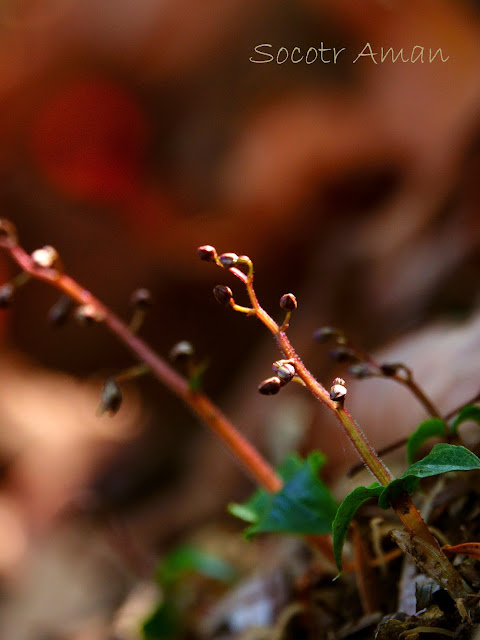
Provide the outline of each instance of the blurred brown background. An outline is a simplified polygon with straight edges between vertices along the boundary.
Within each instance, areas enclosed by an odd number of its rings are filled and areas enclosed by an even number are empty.
[[[28,251],[50,243],[58,249],[70,274],[127,318],[129,294],[139,285],[151,288],[156,301],[142,334],[163,355],[179,340],[188,338],[210,363],[205,389],[273,460],[293,447],[321,447],[330,454],[330,475],[341,475],[354,459],[342,434],[300,389],[287,390],[275,399],[259,397],[255,390],[278,353],[260,325],[219,307],[211,298],[212,286],[229,278],[197,260],[195,250],[200,243],[248,255],[256,262],[258,296],[273,313],[283,292],[295,291],[300,307],[291,324],[291,337],[323,383],[346,370],[329,362],[326,349],[311,342],[312,331],[321,324],[340,325],[359,343],[412,366],[419,381],[445,411],[472,397],[480,387],[477,362],[480,343],[479,297],[480,19],[477,3],[442,0],[344,0],[260,2],[171,0],[13,0],[0,5],[0,197],[2,216],[13,220]],[[190,528],[223,511],[226,501],[243,497],[250,488],[222,449],[163,388],[149,379],[128,388],[126,404],[114,420],[95,416],[101,377],[130,364],[129,353],[100,327],[51,329],[45,319],[56,293],[35,282],[22,291],[3,321],[0,395],[2,480],[0,496],[0,571],[6,594],[5,638],[108,637],[103,624],[126,590],[122,577],[117,595],[70,627],[80,605],[60,621],[53,606],[64,577],[47,579],[28,557],[50,557],[44,549],[69,547],[68,536],[85,529],[77,521],[80,508],[95,541],[112,514],[121,519],[145,561]],[[409,431],[424,415],[413,399],[385,381],[349,382],[349,407],[377,446],[384,446]],[[279,48],[346,47],[336,63],[250,63],[259,43],[271,43],[273,56]],[[426,62],[353,60],[368,41],[374,51],[391,47],[409,57],[415,45],[425,47]],[[37,583],[52,585],[52,600],[32,606]],[[428,62],[428,50],[441,47],[448,62]],[[0,269],[6,281],[15,271],[3,256]],[[122,542],[116,561],[123,577],[125,549]],[[88,636],[84,618],[100,620]]]

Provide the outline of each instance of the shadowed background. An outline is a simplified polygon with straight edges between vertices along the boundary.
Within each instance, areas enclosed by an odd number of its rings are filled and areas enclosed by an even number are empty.
[[[28,251],[50,243],[58,249],[69,273],[125,318],[132,289],[149,286],[156,302],[141,333],[163,355],[179,340],[188,339],[210,363],[204,388],[273,461],[292,448],[327,450],[331,477],[340,477],[355,460],[344,435],[301,389],[286,389],[276,398],[259,397],[255,389],[279,354],[259,324],[217,306],[210,292],[216,283],[233,284],[227,275],[197,260],[195,248],[205,243],[252,257],[256,267],[258,296],[273,314],[283,293],[293,291],[300,302],[289,332],[304,359],[326,385],[346,368],[328,361],[328,348],[312,344],[312,331],[323,324],[342,326],[359,344],[411,365],[421,383],[445,412],[476,394],[480,386],[476,357],[480,336],[478,313],[479,238],[480,28],[476,3],[430,0],[419,2],[333,0],[292,2],[154,1],[27,0],[3,4],[0,13],[0,198],[2,216],[13,220]],[[100,327],[51,329],[45,319],[56,293],[37,282],[18,292],[13,308],[3,315],[0,399],[2,480],[0,498],[0,572],[11,601],[5,623],[9,638],[59,637],[108,638],[104,624],[126,591],[124,543],[114,536],[119,592],[85,615],[57,617],[59,607],[31,606],[38,582],[64,592],[63,578],[30,580],[30,553],[49,558],[43,547],[58,549],[93,525],[92,540],[105,545],[104,522],[115,513],[134,538],[144,565],[182,533],[223,512],[227,501],[241,498],[251,488],[222,449],[166,390],[150,379],[126,388],[126,402],[114,420],[95,416],[102,376],[132,364],[128,352]],[[414,399],[387,381],[348,381],[348,406],[377,447],[395,441],[425,415]],[[337,64],[253,64],[249,60],[259,42],[277,48],[346,47]],[[448,63],[352,62],[368,41],[375,51],[389,47],[409,53],[416,44],[450,55]],[[16,272],[3,256],[0,266],[5,281]],[[101,591],[108,579],[82,593]],[[84,619],[100,621],[89,633]]]

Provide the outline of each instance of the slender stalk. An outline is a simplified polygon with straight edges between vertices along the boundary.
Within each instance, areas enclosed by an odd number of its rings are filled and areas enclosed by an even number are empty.
[[[406,377],[402,376],[398,373],[391,377],[407,387],[424,407],[431,417],[436,417],[443,420],[442,416],[438,409],[419,386],[413,378],[410,370],[405,366]]]
[[[247,274],[234,266],[227,268],[245,284],[251,305],[257,317],[273,335],[284,356],[295,366],[296,374],[313,395],[323,403],[338,419],[361,458],[372,473],[383,486],[388,485],[394,477],[368,442],[363,432],[343,406],[343,402],[333,400],[327,390],[314,377],[302,362],[283,329],[284,325],[280,327],[262,307],[257,298],[253,283],[254,274],[253,265],[247,257],[243,256],[240,263],[248,266]],[[412,537],[411,553],[414,560],[415,551],[420,544],[423,553],[422,568],[425,572],[444,586],[455,600],[466,596],[472,591],[451,564],[431,532],[407,493],[403,493],[392,502],[392,507]],[[400,380],[405,383],[410,380],[410,388],[420,392],[425,401],[429,402],[408,375]],[[215,253],[214,260],[219,266],[226,268],[221,259]],[[436,409],[432,405],[430,409],[437,415]],[[414,544],[415,539],[419,542]]]
[[[69,276],[56,270],[38,267],[27,252],[14,240],[8,237],[0,240],[0,246],[7,250],[25,275],[50,284],[61,291],[79,305],[89,305],[94,311],[94,316],[105,324],[134,355],[142,364],[137,367],[133,367],[119,376],[128,377],[147,370],[182,400],[189,408],[223,443],[240,466],[258,485],[268,492],[273,493],[280,491],[284,484],[282,479],[256,449],[206,395],[190,388],[189,381],[182,376],[149,347],[143,340],[134,333],[135,326],[127,325],[106,306]],[[334,566],[332,544],[329,536],[325,535],[306,536],[306,541]]]
[[[54,269],[37,266],[27,252],[11,238],[4,238],[0,243],[9,253],[13,259],[24,272],[34,278],[54,286],[80,305],[90,305],[94,311],[96,318],[102,321],[137,358],[146,365],[157,379],[185,402],[193,413],[197,415],[224,444],[243,469],[251,476],[258,485],[270,492],[280,491],[284,482],[253,445],[243,436],[220,410],[201,392],[189,390],[188,381],[169,365],[140,338],[133,333],[130,328],[107,307],[69,276]]]
[[[341,424],[363,461],[372,473],[382,485],[388,485],[394,478],[392,474],[378,457],[361,430],[347,411],[336,402],[330,398],[330,394],[310,372],[301,360],[284,331],[281,331],[279,326],[260,305],[253,286],[253,271],[247,276],[238,270],[231,269],[245,283],[251,304],[258,318],[270,331],[274,336],[279,347],[287,359],[293,362],[296,370],[296,374],[314,396],[326,405],[329,410],[333,412]]]

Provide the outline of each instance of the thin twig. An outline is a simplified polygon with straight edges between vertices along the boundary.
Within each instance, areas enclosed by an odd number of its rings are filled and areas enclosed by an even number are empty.
[[[96,318],[104,323],[135,356],[148,367],[157,379],[185,402],[192,412],[197,415],[224,444],[244,470],[253,478],[258,485],[270,492],[280,491],[284,482],[258,451],[234,426],[210,399],[201,392],[190,390],[188,381],[170,366],[139,337],[133,334],[130,328],[104,304],[69,276],[52,268],[39,267],[22,247],[9,237],[4,237],[0,242],[0,246],[7,250],[13,259],[21,269],[35,279],[48,283],[64,293],[80,305],[88,305],[94,309]]]

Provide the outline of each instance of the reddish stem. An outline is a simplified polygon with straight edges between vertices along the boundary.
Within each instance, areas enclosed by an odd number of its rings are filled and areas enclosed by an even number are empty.
[[[284,482],[253,445],[241,434],[221,411],[203,394],[189,388],[188,380],[183,377],[159,356],[140,338],[133,333],[127,325],[106,306],[69,276],[54,269],[38,267],[27,252],[19,245],[7,239],[1,243],[24,272],[29,274],[34,278],[52,285],[67,295],[80,305],[90,305],[95,309],[96,315],[129,349],[137,358],[148,366],[154,376],[187,404],[190,409],[197,415],[224,444],[244,470],[253,478],[258,485],[270,492],[280,491]]]

